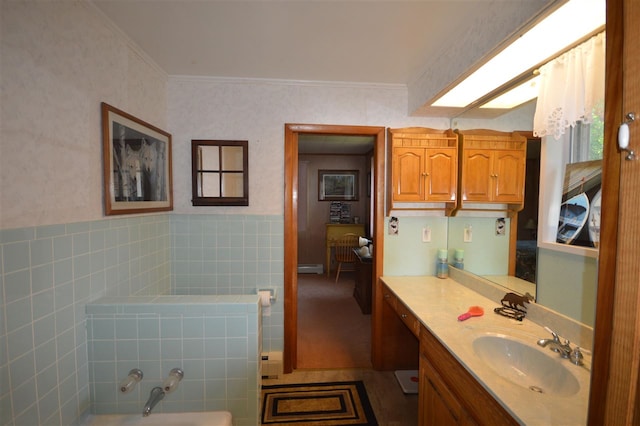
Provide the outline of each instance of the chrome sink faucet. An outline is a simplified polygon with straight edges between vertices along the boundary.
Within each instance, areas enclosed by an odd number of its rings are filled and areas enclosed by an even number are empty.
[[[164,390],[160,387],[155,387],[151,390],[149,398],[146,403],[144,407],[142,415],[145,417],[149,416],[151,414],[151,410],[155,407],[156,404],[164,398],[165,394]]]
[[[544,328],[552,335],[553,339],[541,339],[537,341],[537,344],[542,347],[546,347],[549,346],[550,350],[559,353],[562,358],[571,359],[576,365],[581,365],[583,356],[578,347],[574,350],[570,345],[569,340],[565,339],[564,343],[561,342],[558,334],[549,328],[545,326]]]

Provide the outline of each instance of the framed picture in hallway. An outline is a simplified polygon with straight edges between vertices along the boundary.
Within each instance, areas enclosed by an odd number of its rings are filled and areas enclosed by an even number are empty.
[[[358,201],[358,191],[359,185],[358,180],[359,170],[318,170],[318,201]]]
[[[104,190],[105,215],[111,215],[169,211],[173,209],[171,146],[171,135],[164,131],[108,104],[102,103]]]

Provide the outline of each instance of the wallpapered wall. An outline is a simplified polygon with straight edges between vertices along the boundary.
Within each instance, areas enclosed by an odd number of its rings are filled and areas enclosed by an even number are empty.
[[[106,102],[160,128],[166,128],[166,97],[167,75],[135,49],[85,2],[12,2],[2,2],[1,72],[3,89],[0,170],[0,203],[2,210],[0,225],[1,229],[93,220],[103,217],[102,196],[102,151],[100,103]]]

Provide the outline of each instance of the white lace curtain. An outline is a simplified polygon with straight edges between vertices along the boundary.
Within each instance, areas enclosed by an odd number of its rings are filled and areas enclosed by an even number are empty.
[[[569,126],[574,126],[579,121],[590,124],[593,114],[603,117],[604,107],[605,40],[604,32],[593,37],[584,43],[542,66],[540,70],[540,78],[537,102],[534,118],[534,135],[539,137],[552,136],[557,140],[563,135]]]

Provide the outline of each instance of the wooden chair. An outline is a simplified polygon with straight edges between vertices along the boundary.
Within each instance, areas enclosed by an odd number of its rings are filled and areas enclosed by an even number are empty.
[[[351,233],[348,233],[343,235],[336,240],[334,245],[336,261],[338,264],[335,281],[337,284],[342,267],[344,263],[356,264],[356,257],[353,249],[358,247],[359,235]]]

